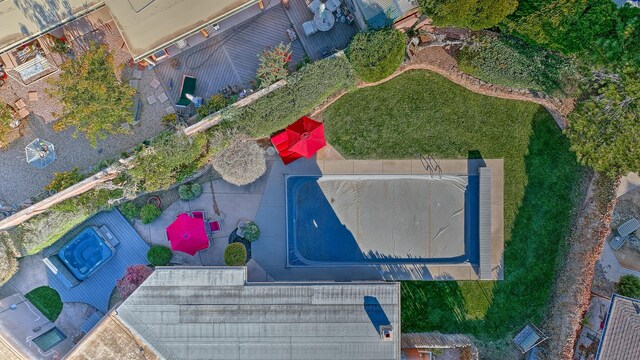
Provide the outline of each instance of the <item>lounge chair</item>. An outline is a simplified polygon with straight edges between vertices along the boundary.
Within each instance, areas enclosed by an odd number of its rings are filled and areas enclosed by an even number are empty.
[[[192,104],[192,101],[186,95],[194,96],[196,88],[196,78],[191,76],[184,75],[181,87],[180,96],[175,106],[182,107],[186,107]]]
[[[318,31],[313,21],[308,21],[302,24],[302,25],[304,33],[307,36],[309,36],[316,33]]]
[[[631,218],[622,224],[616,229],[614,231],[614,237],[608,242],[613,250],[617,250],[621,248],[624,244],[630,235],[637,230],[640,226],[640,222],[635,218]]]
[[[193,218],[201,219],[205,219],[205,212],[203,211],[192,211],[191,214]]]

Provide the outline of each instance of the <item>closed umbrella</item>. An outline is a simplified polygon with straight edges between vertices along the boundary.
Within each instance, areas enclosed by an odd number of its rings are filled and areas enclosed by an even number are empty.
[[[209,244],[209,241],[205,226],[204,220],[200,218],[194,218],[185,213],[179,215],[173,223],[166,228],[167,237],[171,245],[171,249],[175,251],[181,251],[193,256],[199,251],[208,248]]]

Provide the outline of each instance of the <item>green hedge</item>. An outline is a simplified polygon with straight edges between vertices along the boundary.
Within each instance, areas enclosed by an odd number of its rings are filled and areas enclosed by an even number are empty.
[[[245,246],[241,243],[233,243],[228,245],[225,249],[224,254],[224,261],[227,266],[242,266],[246,264],[246,260],[247,254]]]
[[[140,217],[140,208],[134,203],[130,201],[123,204],[119,207],[120,211],[128,220],[132,221]]]
[[[147,204],[142,207],[140,211],[140,218],[143,224],[148,224],[152,222],[158,218],[161,215],[162,211],[160,208],[153,204]]]
[[[189,183],[191,184],[186,184],[180,185],[178,189],[179,197],[183,200],[187,201],[192,200],[196,198],[201,195],[202,191],[202,186],[198,183]]]
[[[168,247],[160,245],[155,245],[150,248],[147,253],[147,258],[149,262],[152,266],[163,266],[168,265],[172,257],[172,252]]]
[[[60,295],[56,290],[46,286],[43,286],[36,288],[25,294],[25,297],[48,319],[53,322],[58,318],[63,308],[63,304]]]
[[[222,115],[223,122],[220,128],[225,129],[234,129],[255,138],[266,137],[285,127],[321,104],[328,98],[340,91],[351,89],[355,86],[355,75],[348,61],[343,56],[314,62],[288,77],[286,85],[259,99],[253,103],[241,108],[232,108]],[[212,131],[220,131],[219,128]]]
[[[375,82],[383,79],[394,73],[402,63],[404,57],[406,42],[406,36],[401,31],[390,29],[362,32],[355,35],[348,47],[346,52],[348,59],[361,79],[367,82]]]

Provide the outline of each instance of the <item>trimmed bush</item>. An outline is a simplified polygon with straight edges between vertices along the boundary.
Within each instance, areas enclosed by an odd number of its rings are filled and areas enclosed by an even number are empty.
[[[621,277],[619,281],[616,285],[617,292],[621,295],[626,296],[632,298],[636,298],[640,299],[640,278],[634,275],[628,274],[630,275],[625,275]]]
[[[212,160],[212,166],[222,177],[225,181],[238,186],[249,184],[255,181],[266,172],[266,162],[263,150],[254,140],[244,135],[239,135],[234,138],[230,144],[215,155]]]
[[[250,242],[252,242],[258,239],[260,235],[260,230],[256,223],[252,221],[245,224],[242,230],[243,236],[244,238]]]
[[[163,266],[168,265],[172,257],[172,251],[167,247],[160,245],[155,245],[150,248],[147,253],[147,258],[149,262],[152,266]]]
[[[198,183],[193,183],[189,184],[184,184],[180,186],[179,185],[178,192],[181,199],[187,201],[192,200],[196,198],[201,195],[202,191],[202,186]]]
[[[148,224],[152,222],[156,219],[161,215],[162,211],[160,208],[153,204],[147,204],[142,207],[140,211],[140,218],[143,224]]]
[[[227,99],[221,94],[213,94],[210,98],[205,100],[203,104],[197,109],[197,113],[198,117],[203,118],[220,110],[226,107],[229,103]]]
[[[246,106],[239,108],[230,107],[223,115],[223,123],[216,128],[232,128],[253,138],[260,138],[269,136],[273,133],[282,129],[324,102],[328,98],[341,91],[350,89],[355,86],[356,78],[351,66],[344,56],[317,61],[288,76],[286,85]],[[220,131],[216,129],[211,132]]]
[[[116,284],[120,297],[123,300],[129,296],[152,274],[154,270],[150,267],[146,265],[135,265],[127,267],[124,277],[118,280]]]
[[[58,318],[63,308],[63,304],[59,293],[54,289],[47,286],[43,286],[36,288],[25,294],[25,297],[48,319],[53,322]]]
[[[132,221],[140,217],[140,210],[141,210],[135,203],[131,202],[128,202],[123,204],[119,207],[120,211],[128,220]]]
[[[246,262],[247,253],[245,247],[242,243],[232,243],[225,248],[224,257],[225,264],[228,266],[245,266]]]
[[[359,77],[366,82],[375,82],[384,79],[393,73],[401,64],[404,58],[406,41],[406,37],[402,32],[391,29],[385,29],[383,30],[361,32],[355,35],[348,47],[346,53],[348,58]]]

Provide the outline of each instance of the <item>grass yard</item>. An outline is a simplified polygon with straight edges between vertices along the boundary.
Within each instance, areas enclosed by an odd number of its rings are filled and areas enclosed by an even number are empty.
[[[63,308],[63,304],[57,291],[47,286],[42,286],[29,291],[25,296],[44,316],[52,322],[56,320],[60,314]]]
[[[505,220],[505,281],[407,282],[402,283],[402,320],[404,332],[434,331],[470,333],[484,340],[498,339],[506,336],[530,321],[539,324],[545,312],[552,288],[557,261],[564,250],[564,242],[569,232],[573,205],[582,195],[578,189],[584,172],[569,149],[569,144],[547,111],[535,104],[487,97],[473,93],[436,74],[424,71],[412,71],[376,87],[360,89],[342,97],[323,113],[328,141],[347,158],[416,158],[420,154],[430,154],[442,158],[505,158],[504,216]]]

